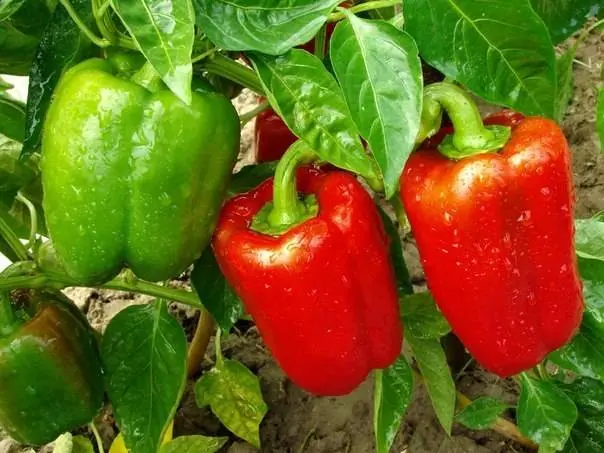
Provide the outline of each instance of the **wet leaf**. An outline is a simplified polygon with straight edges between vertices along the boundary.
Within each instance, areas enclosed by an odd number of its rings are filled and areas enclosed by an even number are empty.
[[[456,415],[456,421],[471,429],[479,430],[486,429],[492,426],[503,411],[507,409],[507,405],[491,397],[482,397],[475,400],[469,405]]]

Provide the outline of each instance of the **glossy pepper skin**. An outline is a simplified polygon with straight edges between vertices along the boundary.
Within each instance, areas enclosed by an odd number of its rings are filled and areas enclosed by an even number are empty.
[[[297,139],[297,138],[274,110],[269,108],[258,115],[255,120],[255,135],[256,157],[256,162],[261,163],[279,160],[287,150]]]
[[[416,240],[430,290],[457,336],[481,365],[502,377],[513,375],[538,364],[551,352],[567,343],[579,327],[584,305],[575,256],[573,218],[574,199],[568,146],[562,131],[554,122],[541,118],[524,118],[507,113],[493,117],[488,122],[512,126],[512,139],[497,153],[480,154],[454,161],[442,155],[432,146],[411,154],[401,178],[402,199]]]
[[[272,199],[273,181],[269,179],[255,189],[228,201],[222,211],[213,242],[214,249],[219,266],[255,321],[266,344],[287,375],[301,388],[318,395],[341,395],[349,393],[361,383],[372,369],[388,367],[400,353],[402,339],[394,272],[389,256],[389,243],[378,212],[370,196],[352,175],[342,172],[328,172],[302,167],[297,174],[298,192],[315,195],[319,208],[318,215],[275,237],[251,230],[252,219]]]
[[[17,324],[10,330],[3,330],[0,335],[0,425],[12,437],[21,443],[39,445],[53,441],[61,434],[75,429],[90,422],[102,407],[104,396],[101,362],[95,337],[85,318],[71,302],[56,294],[35,291],[21,292],[15,295],[1,294],[3,298],[11,297],[14,302],[25,307]]]
[[[204,86],[195,86],[191,105],[187,106],[162,85],[149,90],[118,73],[110,61],[92,59],[77,65],[65,74],[56,92],[44,125],[41,164],[47,225],[56,251],[68,274],[80,284],[99,283],[112,278],[127,264],[138,277],[152,281],[166,280],[182,272],[199,256],[211,237],[239,148],[240,127],[237,114],[229,100]]]

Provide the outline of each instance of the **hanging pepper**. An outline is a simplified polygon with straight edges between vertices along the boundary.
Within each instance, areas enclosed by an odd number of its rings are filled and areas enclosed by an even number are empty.
[[[0,293],[0,425],[11,437],[22,443],[40,445],[53,441],[61,434],[75,429],[92,421],[102,406],[104,395],[101,362],[95,337],[83,314],[68,300],[59,293],[20,290],[9,293]],[[5,278],[17,268],[32,263],[18,263],[1,274]]]
[[[506,111],[488,120],[493,126],[484,127],[478,111],[465,92],[453,85],[442,82],[426,88],[425,104],[437,102],[445,108],[452,121],[455,132],[410,155],[401,179],[402,199],[417,243],[428,285],[454,332],[481,365],[504,378],[539,364],[551,352],[567,343],[579,327],[584,306],[574,247],[573,222],[574,197],[568,146],[562,131],[553,121],[537,117],[525,118]]]
[[[354,176],[342,171],[326,171],[305,167],[295,170],[298,165],[313,160],[315,155],[301,142],[297,142],[278,164],[274,183],[269,179],[253,190],[229,200],[223,208],[213,241],[213,246],[219,266],[255,321],[266,344],[287,375],[303,389],[318,395],[341,395],[349,393],[363,381],[371,369],[388,367],[400,353],[402,337],[394,272],[389,256],[389,243],[379,214],[371,198]],[[305,197],[299,201],[298,191]]]
[[[65,74],[56,91],[45,122],[42,144],[42,179],[44,191],[44,208],[49,232],[58,256],[70,277],[84,285],[100,283],[112,278],[127,264],[139,278],[154,281],[169,279],[185,270],[200,254],[210,240],[239,149],[239,119],[230,101],[199,80],[194,83],[191,105],[184,104],[162,84],[158,75],[148,63],[130,78],[117,70],[128,65],[114,64],[114,60],[91,59],[76,66]]]

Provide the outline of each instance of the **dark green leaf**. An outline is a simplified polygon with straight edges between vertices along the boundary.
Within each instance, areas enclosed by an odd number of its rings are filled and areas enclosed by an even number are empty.
[[[412,398],[414,380],[411,368],[404,356],[400,356],[391,366],[384,370],[375,371],[374,402],[374,430],[377,453],[388,453],[401,424],[403,417]]]
[[[128,307],[119,313],[109,324],[103,337],[102,346],[102,354],[105,367],[106,386],[114,411],[115,416],[126,445],[131,453],[148,453],[158,451],[163,435],[174,415],[185,387],[186,377],[187,341],[183,330],[179,323],[169,314],[165,303],[157,302],[148,305]]]
[[[11,98],[3,94],[0,97],[0,134],[12,140],[14,140],[20,143],[23,141],[25,130],[25,107],[22,103]]]
[[[228,441],[228,437],[209,437],[198,435],[192,436],[180,437],[175,439],[164,445],[161,449],[161,453],[215,453]]]
[[[598,101],[597,108],[597,130],[600,140],[600,151],[604,153],[604,86],[599,91]]]
[[[584,258],[604,261],[604,223],[598,218],[593,218],[589,219],[575,219],[575,230],[576,252],[579,257]]]
[[[249,165],[244,167],[237,173],[233,177],[228,189],[228,197],[247,192],[256,187],[265,180],[273,176],[274,176],[275,171],[278,161],[273,162],[269,162],[256,165]]]
[[[364,20],[347,11],[347,20],[338,24],[331,40],[330,56],[333,68],[341,86],[353,119],[362,136],[367,140],[383,175],[387,199],[391,197],[397,189],[404,165],[414,147],[420,124],[422,105],[422,76],[421,65],[416,44],[410,36],[387,22]]]
[[[4,21],[17,11],[23,4],[26,0],[4,0],[0,5],[0,21]]]
[[[404,325],[408,335],[421,339],[438,339],[450,332],[451,329],[447,321],[438,309],[432,297],[429,292],[415,294],[406,296],[401,300],[401,310]]]
[[[555,96],[556,88],[555,56],[551,40],[545,26],[526,0],[510,0],[494,2],[479,2],[473,0],[405,0],[406,29],[416,40],[422,57],[447,76],[463,84],[471,91],[490,102],[511,107],[526,114],[544,115],[550,117],[555,117]]]
[[[456,421],[471,429],[480,430],[490,428],[504,410],[509,406],[491,397],[482,397],[473,401],[456,416]]]
[[[226,427],[237,436],[245,440],[258,448],[260,447],[259,426],[268,409],[263,399],[258,378],[242,364],[233,360],[218,361],[216,366],[202,376],[195,386],[196,401],[199,407],[210,405],[213,412]]]
[[[577,407],[567,394],[552,381],[534,379],[523,373],[521,377],[521,391],[516,414],[518,426],[522,433],[541,446],[552,449],[553,451],[562,450],[578,417]]]
[[[566,52],[557,58],[556,62],[558,85],[556,104],[556,113],[555,120],[559,122],[563,120],[566,110],[572,98],[574,85],[573,84],[573,63],[576,53],[576,46],[571,46]]]
[[[456,400],[455,387],[443,348],[438,339],[424,339],[414,337],[408,329],[405,333],[405,339],[411,348],[418,365],[438,419],[441,424],[447,433],[451,433]]]
[[[604,382],[604,344],[602,340],[604,336],[604,261],[580,259],[579,264],[580,273],[583,281],[583,291],[586,305],[580,330],[568,345],[551,354],[549,359],[559,366],[575,372],[580,375],[598,379]]]
[[[557,44],[563,41],[581,28],[588,18],[597,15],[600,11],[604,10],[604,2],[601,0],[531,0],[532,5],[535,10],[544,21],[552,38],[553,43]]]
[[[602,396],[604,393],[604,383],[587,378],[583,378],[577,380],[570,384],[559,384],[561,387],[575,403],[578,409],[579,417],[572,430],[568,441],[563,452],[566,453],[601,453],[604,449],[604,406]]]
[[[54,90],[63,72],[89,55],[93,49],[89,40],[81,34],[80,30],[63,7],[59,6],[52,17],[51,21],[45,29],[34,59],[30,74],[26,112],[26,127],[22,155],[28,155],[38,150],[41,144],[41,133],[44,120]],[[72,7],[85,24],[92,26],[94,22],[90,0],[71,0]]]
[[[194,27],[195,21],[193,8],[191,0],[112,0],[113,5],[129,33],[133,38],[144,55],[161,76],[163,80],[173,93],[187,104],[191,102],[191,92],[192,70],[191,55],[195,34]]]
[[[363,149],[357,130],[337,82],[322,64],[321,60],[306,51],[295,49],[280,57],[272,57],[255,53],[248,54],[260,76],[261,81],[271,105],[292,131],[309,145],[322,159],[342,168],[352,171],[372,180],[376,178],[373,162]]]
[[[273,0],[269,2],[265,0],[194,0],[197,24],[219,48],[227,50],[256,51],[272,55],[279,55],[294,47],[305,43],[312,39],[325,22],[328,15],[341,0]]]
[[[397,229],[394,223],[384,211],[380,209],[380,213],[383,221],[386,232],[390,238],[390,254],[394,268],[397,283],[397,287],[399,296],[409,295],[413,294],[413,287],[403,253],[401,238]]]
[[[20,160],[19,158],[22,148],[21,144],[0,135],[0,192],[16,192],[36,177],[38,172],[35,160],[29,159]]]
[[[218,266],[213,252],[211,247],[207,247],[200,258],[194,265],[193,271],[191,275],[191,282],[207,310],[211,313],[218,325],[223,331],[228,332],[236,321],[240,318],[243,313],[243,307],[240,300],[226,281]]]

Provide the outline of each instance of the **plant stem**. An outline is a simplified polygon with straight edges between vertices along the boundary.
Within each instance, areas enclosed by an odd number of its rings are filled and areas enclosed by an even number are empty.
[[[71,18],[85,36],[94,44],[99,47],[104,48],[111,46],[111,41],[99,37],[83,22],[74,9],[69,0],[59,0],[60,4],[65,8]]]
[[[325,25],[323,25],[316,36],[315,35],[315,40],[314,44],[315,46],[314,51],[314,55],[321,59],[325,58],[325,51],[326,51],[325,47],[327,39],[327,29]]]
[[[219,53],[215,53],[212,58],[208,58],[203,61],[202,66],[208,72],[215,74],[237,83],[259,94],[264,95],[264,89],[258,77],[254,71],[243,65],[231,59],[226,57]]]
[[[30,233],[28,247],[32,247],[35,242],[37,233],[38,220],[37,213],[36,209],[32,202],[25,197],[20,191],[17,195],[16,199],[27,207],[30,215]]]
[[[391,7],[396,6],[402,4],[402,0],[375,0],[351,7],[349,10],[350,12],[355,13],[378,9]],[[344,13],[338,12],[330,14],[328,18],[328,22],[336,22],[342,20],[346,17]]]
[[[215,339],[215,343],[216,365],[219,366],[223,363],[224,359],[221,347],[221,337],[222,331],[219,327],[216,332]]]
[[[104,453],[104,449],[103,445],[102,440],[98,431],[98,430],[94,424],[94,422],[92,422],[88,425],[94,436],[96,443],[98,451],[98,453]]]
[[[191,379],[198,375],[201,369],[201,365],[215,325],[212,315],[203,307],[200,311],[200,315],[194,336],[189,347],[188,356],[188,377]]]
[[[14,252],[18,256],[19,260],[25,261],[29,258],[27,249],[21,242],[19,238],[4,219],[2,214],[0,214],[0,234],[6,241]]]
[[[196,57],[193,58],[192,61],[193,64],[197,63],[202,60],[216,53],[219,49],[215,47],[212,48],[207,50]]]
[[[247,112],[243,113],[240,117],[241,128],[242,127],[262,112],[266,110],[270,107],[270,103],[268,101],[264,101],[259,104],[254,108]]]

